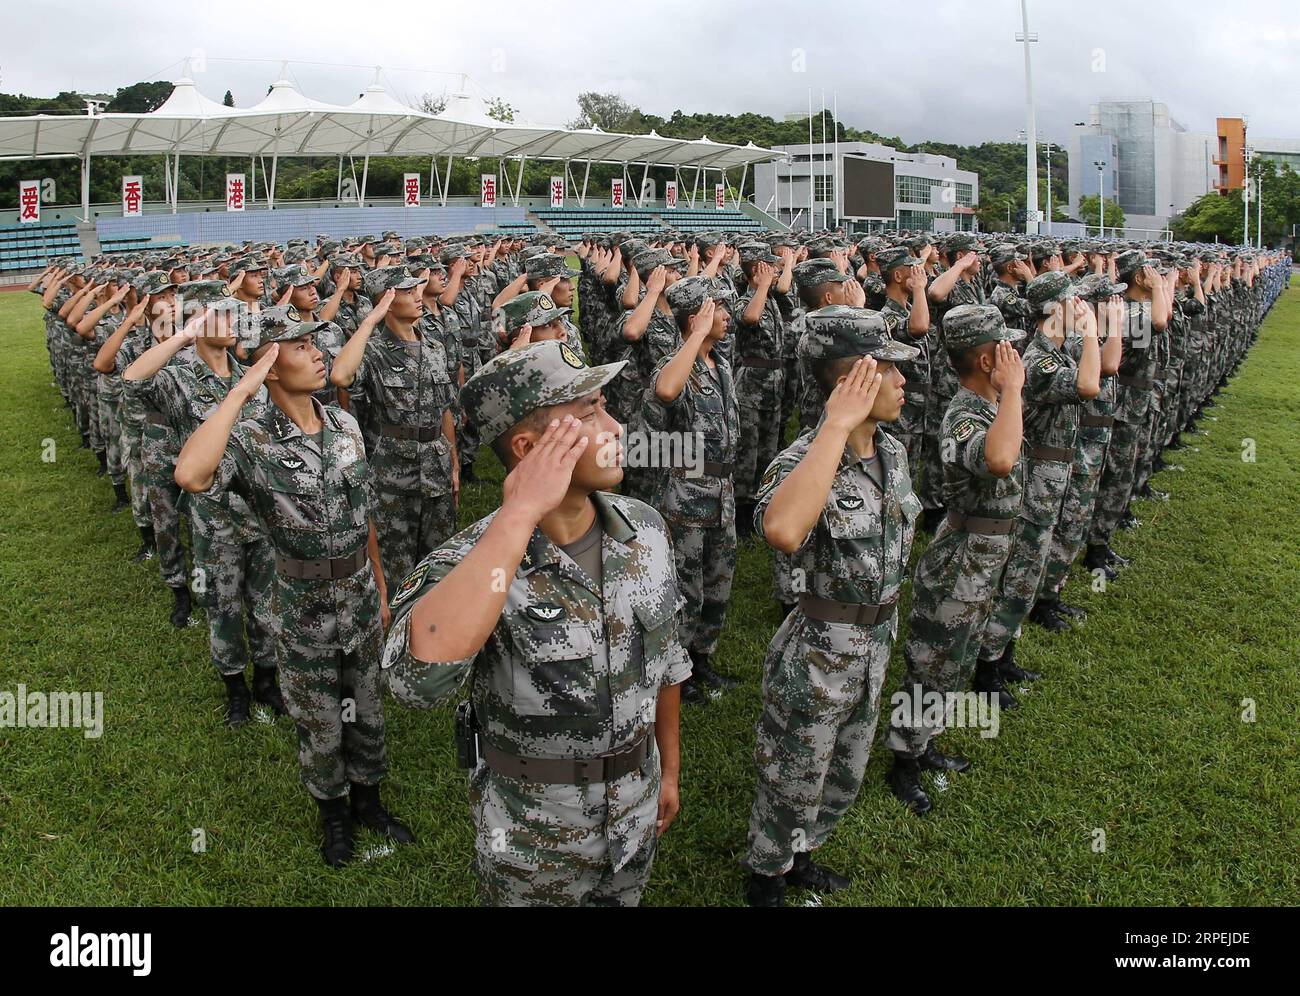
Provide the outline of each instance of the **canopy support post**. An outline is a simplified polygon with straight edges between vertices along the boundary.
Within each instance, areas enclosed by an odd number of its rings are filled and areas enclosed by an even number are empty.
[[[178,213],[179,192],[180,152],[175,153],[174,172],[171,186],[172,190],[172,214]]]
[[[515,185],[513,193],[513,206],[517,207],[522,187],[522,177],[526,160],[526,156],[521,156]]]
[[[278,154],[273,154],[268,195],[268,210],[274,210],[275,191],[278,168]]]
[[[336,202],[341,201],[343,170],[343,155],[338,156],[338,165],[336,189]]]
[[[637,203],[639,208],[644,207],[644,197],[645,187],[648,176],[650,165],[647,159],[643,173]]]
[[[584,181],[582,187],[582,192],[579,201],[579,206],[585,208],[585,203],[591,166],[591,159],[586,160],[586,166],[584,174]]]
[[[440,186],[441,195],[440,206],[445,207],[449,191],[454,156],[449,153],[446,174],[446,180]]]
[[[81,195],[82,213],[81,222],[90,223],[89,199],[90,195],[90,157],[87,153],[81,157]]]
[[[745,163],[742,170],[742,177],[734,201],[736,210],[739,211],[744,187],[747,177],[749,164]]]
[[[368,177],[369,154],[366,154],[363,160],[363,170],[360,191],[360,206],[364,207]]]

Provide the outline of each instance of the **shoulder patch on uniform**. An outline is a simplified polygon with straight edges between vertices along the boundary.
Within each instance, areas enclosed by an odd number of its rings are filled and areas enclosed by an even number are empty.
[[[1042,359],[1038,365],[1039,370],[1044,373],[1050,373],[1054,371],[1058,368],[1059,364],[1058,360],[1050,355]]]
[[[561,343],[560,350],[561,356],[566,364],[576,369],[581,369],[585,366],[581,360],[566,343]]]
[[[977,421],[972,418],[966,418],[959,422],[955,427],[953,433],[955,439],[959,442],[964,442],[972,436],[977,426]]]
[[[565,613],[563,606],[550,602],[541,602],[527,606],[525,612],[531,618],[543,622],[555,622],[564,617]]]
[[[396,608],[411,596],[421,585],[429,570],[429,564],[425,563],[420,565],[402,581],[397,591],[390,599],[390,608]]]
[[[865,501],[859,496],[847,496],[837,499],[837,503],[840,508],[847,511],[853,511],[862,508]]]

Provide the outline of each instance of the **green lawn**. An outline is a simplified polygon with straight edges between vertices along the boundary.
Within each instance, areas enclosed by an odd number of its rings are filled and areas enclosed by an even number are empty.
[[[885,760],[877,750],[859,801],[823,853],[827,864],[853,874],[857,884],[827,904],[1284,904],[1300,897],[1300,763],[1297,759],[1300,646],[1300,437],[1300,294],[1297,287],[1277,306],[1245,367],[1225,392],[1196,454],[1184,453],[1185,474],[1165,472],[1156,483],[1174,493],[1169,505],[1139,505],[1143,527],[1116,540],[1137,563],[1103,594],[1072,581],[1066,598],[1091,610],[1086,628],[1055,638],[1031,628],[1022,642],[1024,664],[1047,672],[992,741],[960,729],[945,740],[976,763],[935,796],[935,812],[921,820],[905,813],[882,784]],[[78,441],[50,378],[35,295],[0,294],[0,343],[5,359],[0,406],[0,689],[103,691],[106,729],[97,741],[67,729],[0,729],[0,904],[465,904],[475,900],[463,775],[454,767],[450,713],[417,713],[389,702],[390,807],[412,825],[420,843],[390,854],[368,833],[360,845],[380,852],[337,873],[324,868],[317,851],[316,811],[297,781],[294,731],[286,718],[229,731],[221,725],[224,694],[207,657],[205,627],[174,632],[155,565],[128,562],[137,540],[129,513],[110,517],[111,491]],[[777,622],[765,549],[744,548],[719,666],[745,680],[726,700],[684,715],[683,816],[665,839],[646,900],[650,904],[735,904],[742,901],[741,855],[754,779],[751,761],[762,655]],[[496,483],[469,488],[462,522],[491,510]],[[485,479],[499,482],[500,468],[487,453],[478,465]],[[195,828],[206,832],[206,852],[190,848]],[[47,437],[58,447],[53,464],[40,459]],[[1245,438],[1255,440],[1255,462],[1241,460]],[[1255,722],[1241,719],[1246,698],[1254,701]],[[1105,851],[1092,849],[1097,829],[1106,831]]]

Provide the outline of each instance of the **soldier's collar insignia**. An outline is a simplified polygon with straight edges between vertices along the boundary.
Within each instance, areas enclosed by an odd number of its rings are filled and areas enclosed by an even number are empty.
[[[527,606],[525,612],[531,618],[538,621],[550,623],[558,621],[565,616],[565,609],[556,603],[543,602]]]
[[[288,470],[296,470],[301,469],[304,465],[304,461],[291,457],[282,457],[280,460],[281,465]]]
[[[429,564],[421,564],[409,575],[403,580],[397,591],[390,599],[390,608],[394,608],[401,604],[418,590],[427,574],[429,569]]]
[[[865,501],[859,496],[847,496],[837,499],[837,503],[841,509],[848,511],[853,511],[862,508]]]
[[[974,432],[976,424],[974,420],[970,419],[966,419],[957,425],[954,431],[954,438],[959,442],[963,442],[970,438]]]
[[[576,369],[583,369],[585,365],[566,343],[561,343],[560,352],[562,358],[566,364]]]

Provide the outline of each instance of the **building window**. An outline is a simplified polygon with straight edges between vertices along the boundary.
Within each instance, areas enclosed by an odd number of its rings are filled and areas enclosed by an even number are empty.
[[[834,185],[832,176],[814,176],[814,197],[816,201],[830,203],[833,199]]]

